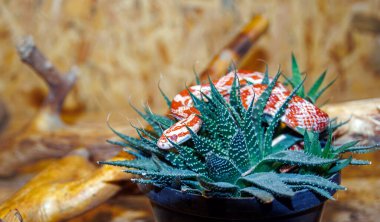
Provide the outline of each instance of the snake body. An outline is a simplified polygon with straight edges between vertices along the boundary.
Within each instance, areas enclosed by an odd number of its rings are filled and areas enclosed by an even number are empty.
[[[158,147],[162,149],[168,149],[174,146],[168,140],[168,139],[174,143],[180,144],[191,138],[190,133],[187,129],[186,126],[196,133],[201,129],[202,121],[199,116],[200,112],[193,106],[193,102],[189,92],[199,99],[204,99],[203,94],[210,96],[211,89],[209,84],[201,84],[192,86],[182,91],[173,98],[171,105],[171,114],[179,121],[174,124],[163,132],[157,143]],[[282,116],[281,121],[285,123],[290,128],[294,129],[298,128],[320,132],[326,129],[329,122],[329,118],[327,114],[311,103],[304,99],[298,96],[294,96],[289,103],[284,115]],[[239,80],[240,86],[240,94],[243,105],[247,110],[253,99],[257,100],[267,87],[267,85],[262,83],[264,75],[258,72],[238,71],[236,74]],[[290,91],[285,88],[281,83],[276,83],[270,97],[264,110],[266,114],[273,116],[278,110],[290,94]],[[214,82],[216,88],[226,101],[229,101],[230,93],[235,76],[235,72],[231,72]]]

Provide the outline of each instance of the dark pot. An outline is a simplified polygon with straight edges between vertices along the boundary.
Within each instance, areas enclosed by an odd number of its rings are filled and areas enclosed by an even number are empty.
[[[307,190],[298,191],[292,198],[279,198],[268,204],[264,204],[253,198],[206,198],[199,195],[189,194],[167,187],[162,189],[154,187],[140,186],[140,188],[150,199],[157,222],[225,222],[229,221],[244,222],[254,221],[255,222],[316,222],[320,221],[324,204],[326,199],[319,196]],[[332,182],[340,183],[340,174],[336,174],[331,177]]]

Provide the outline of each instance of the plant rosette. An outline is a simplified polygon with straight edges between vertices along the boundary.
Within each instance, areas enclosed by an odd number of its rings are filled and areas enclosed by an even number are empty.
[[[346,190],[340,183],[340,170],[349,165],[368,165],[369,161],[355,159],[349,154],[370,152],[378,149],[379,145],[361,146],[357,140],[338,145],[333,143],[333,132],[344,124],[332,119],[316,106],[316,101],[333,82],[329,83],[322,87],[327,72],[321,75],[307,92],[303,86],[304,80],[298,68],[296,60],[292,55],[292,77],[287,77],[283,75],[292,92],[277,80],[282,75],[279,70],[273,78],[269,78],[268,69],[263,73],[233,70],[218,80],[201,84],[197,77],[197,85],[186,88],[171,100],[160,90],[171,112],[168,116],[154,114],[147,105],[142,112],[132,106],[150,126],[144,129],[131,124],[136,130],[139,138],[134,138],[111,129],[123,141],[107,141],[125,148],[124,151],[134,156],[134,160],[116,161],[105,161],[99,163],[124,167],[124,172],[136,175],[131,181],[139,184],[140,189],[150,198],[157,221],[282,221],[287,222],[310,221],[319,221],[324,202],[329,199],[334,199],[333,194],[338,190]]]

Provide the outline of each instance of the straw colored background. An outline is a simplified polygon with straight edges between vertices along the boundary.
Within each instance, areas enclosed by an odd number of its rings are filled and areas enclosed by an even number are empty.
[[[379,19],[380,1],[358,1],[354,0],[340,1],[289,1],[271,1],[257,0],[253,1],[213,0],[206,1],[196,0],[181,1],[115,0],[107,1],[79,0],[37,0],[13,1],[1,0],[0,9],[0,97],[7,105],[10,112],[21,118],[27,118],[33,115],[47,90],[43,82],[27,67],[20,62],[14,46],[22,35],[31,34],[39,48],[56,64],[59,69],[65,72],[73,65],[77,65],[80,71],[78,83],[65,104],[65,110],[79,113],[83,111],[107,113],[111,111],[133,116],[127,104],[129,96],[136,105],[146,100],[155,111],[164,112],[165,106],[156,88],[161,76],[161,86],[171,96],[183,88],[186,82],[190,82],[193,78],[192,71],[194,65],[200,72],[217,51],[222,48],[255,13],[263,13],[270,21],[270,29],[254,48],[250,62],[244,66],[262,69],[263,65],[256,59],[264,59],[270,66],[273,74],[280,63],[284,72],[289,73],[290,55],[292,51],[296,54],[302,70],[307,72],[309,81],[315,79],[325,68],[329,69],[328,81],[338,76],[336,84],[321,101],[328,98],[335,102],[380,96],[380,25]]]

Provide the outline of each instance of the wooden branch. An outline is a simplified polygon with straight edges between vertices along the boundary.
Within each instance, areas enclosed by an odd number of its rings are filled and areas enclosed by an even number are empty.
[[[375,98],[371,99],[361,100],[328,105],[324,109],[330,116],[332,118],[337,117],[339,121],[343,122],[349,120],[349,122],[341,127],[336,133],[339,138],[337,141],[338,143],[342,143],[346,141],[350,141],[358,139],[366,141],[363,142],[370,144],[376,144],[380,139],[380,98]]]
[[[9,119],[9,115],[5,105],[1,100],[0,102],[0,133],[5,129],[8,123]]]
[[[107,166],[97,169],[88,159],[90,155],[86,149],[79,149],[74,151],[66,157],[56,161],[47,168],[41,172],[30,181],[11,198],[0,206],[0,218],[4,219],[10,210],[17,209],[22,217],[26,221],[60,221],[77,215],[103,202],[108,199],[120,190],[120,182],[130,179],[130,175],[123,172],[118,168]],[[124,155],[123,159],[131,159],[131,156]]]
[[[206,80],[209,76],[216,79],[220,77],[226,73],[231,63],[235,63],[237,67],[243,58],[249,51],[261,36],[267,31],[269,23],[267,19],[261,15],[257,15],[252,18],[250,22],[246,24],[243,28],[235,37],[232,41],[228,44],[215,56],[213,58],[204,71],[200,75],[200,80]]]
[[[76,71],[74,69],[65,75],[60,74],[35,45],[31,37],[27,37],[18,47],[19,54],[22,60],[31,67],[37,74],[43,78],[49,87],[49,93],[43,105],[36,116],[27,126],[22,128],[19,132],[2,139],[0,153],[0,177],[9,177],[15,174],[19,169],[34,163],[39,160],[62,157],[72,150],[78,147],[86,147],[91,154],[92,160],[96,161],[114,156],[119,150],[116,146],[105,143],[105,140],[113,136],[112,132],[103,124],[84,123],[84,125],[68,126],[63,123],[60,117],[60,112],[65,98],[75,82]],[[90,122],[97,122],[100,116],[95,116],[96,120],[90,118]],[[129,133],[132,133],[132,128]]]
[[[119,147],[105,143],[105,141],[113,136],[112,132],[105,126],[101,124],[84,124],[60,129],[53,132],[48,132],[30,131],[15,135],[1,141],[2,149],[0,149],[0,177],[9,177],[13,175],[23,168],[34,163],[39,160],[62,157],[77,147],[86,147],[91,155],[91,159],[95,162],[101,159],[106,159],[111,157],[118,153]],[[127,133],[134,134],[134,129],[128,129]]]
[[[11,210],[2,218],[0,218],[0,222],[23,222],[23,219],[21,215],[17,209],[13,209],[15,210]]]
[[[24,38],[22,42],[17,47],[19,55],[22,61],[29,66],[45,81],[49,88],[49,92],[46,98],[43,106],[40,111],[39,117],[34,120],[35,126],[40,130],[51,130],[62,127],[62,123],[60,116],[61,109],[65,98],[75,83],[77,70],[76,68],[72,68],[66,75],[62,75],[53,65],[41,52],[35,45],[31,36],[29,36]]]
[[[33,163],[38,160],[48,158],[60,157],[64,155],[72,149],[84,144],[76,139],[81,135],[81,131],[67,130],[60,116],[61,109],[65,98],[75,83],[76,77],[76,69],[74,68],[65,75],[62,75],[40,51],[35,45],[31,36],[24,38],[17,47],[19,55],[22,61],[33,69],[47,84],[49,88],[49,92],[42,107],[40,109],[38,113],[30,122],[27,126],[22,128],[19,133],[10,136],[1,141],[2,147],[0,150],[0,177],[13,175],[17,169],[25,165]],[[107,133],[103,135],[110,135]],[[99,140],[94,141],[99,142]]]

